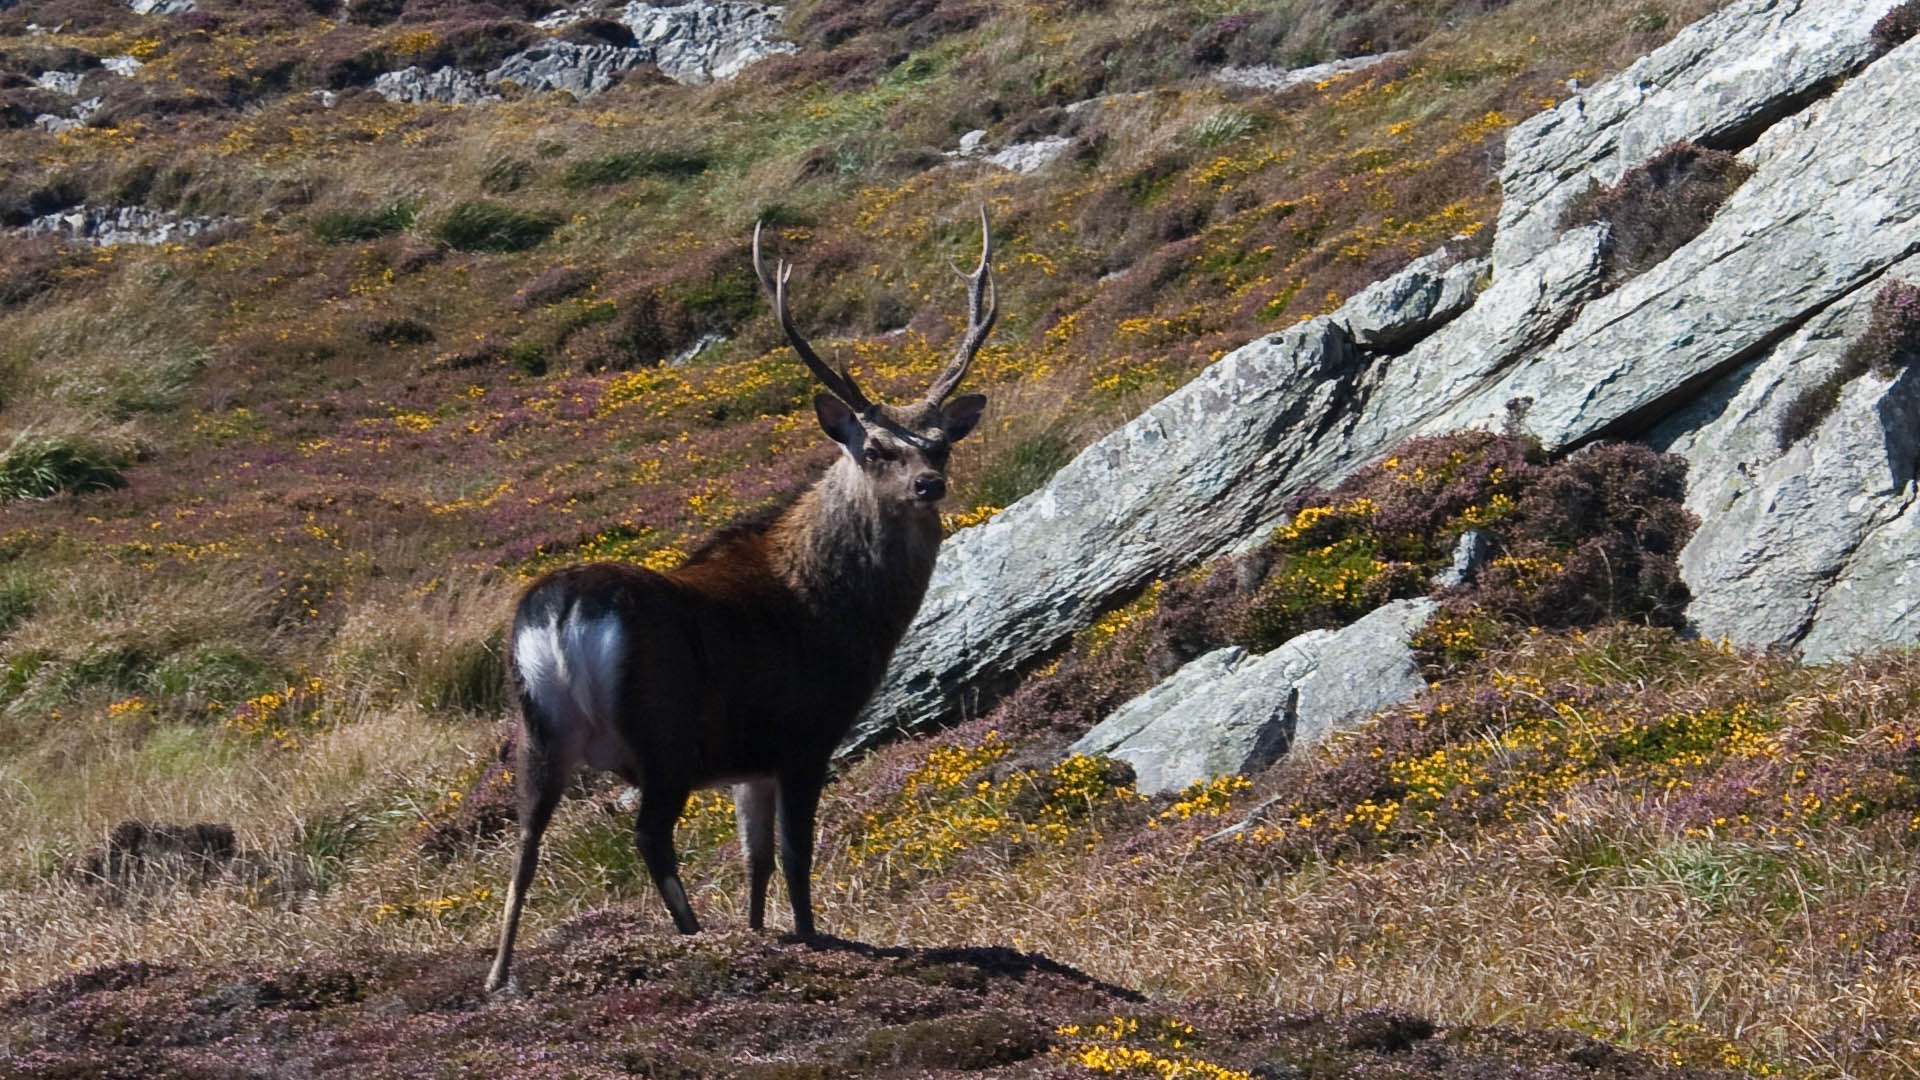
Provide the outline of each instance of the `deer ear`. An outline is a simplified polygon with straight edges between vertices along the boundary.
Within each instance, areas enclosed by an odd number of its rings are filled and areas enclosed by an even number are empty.
[[[943,426],[949,441],[957,441],[964,437],[974,429],[986,405],[986,396],[978,394],[969,394],[955,399],[943,408]]]
[[[814,405],[819,422],[824,432],[851,452],[857,452],[859,444],[864,440],[864,430],[848,406],[832,394],[820,393],[815,396]]]

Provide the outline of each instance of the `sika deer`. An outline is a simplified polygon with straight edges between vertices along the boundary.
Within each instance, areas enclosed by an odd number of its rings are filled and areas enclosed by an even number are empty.
[[[796,329],[786,304],[787,263],[767,274],[755,228],[753,264],[790,344],[828,391],[813,399],[820,426],[843,450],[823,476],[791,507],[765,526],[721,534],[678,569],[661,575],[627,563],[592,563],[559,570],[534,581],[520,600],[511,626],[511,669],[522,710],[514,774],[519,798],[520,844],[488,990],[506,986],[518,921],[537,862],[540,840],[570,775],[582,764],[615,772],[642,791],[636,824],[636,845],[679,931],[690,934],[700,929],[678,875],[672,831],[693,789],[732,783],[750,880],[750,926],[762,929],[777,820],[781,861],[798,937],[814,936],[810,883],[815,814],[830,756],[875,688],[922,600],[942,535],[938,513],[950,447],[975,427],[986,401],[976,393],[947,402],[992,328],[997,309],[990,268],[991,236],[982,210],[982,257],[967,281],[969,325],[954,355],[922,400],[901,407],[870,402],[849,373],[824,364]]]

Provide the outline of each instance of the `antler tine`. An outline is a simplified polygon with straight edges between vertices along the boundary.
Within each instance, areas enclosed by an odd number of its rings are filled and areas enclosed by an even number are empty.
[[[968,329],[957,348],[953,359],[947,368],[930,387],[927,398],[933,404],[939,404],[957,388],[974,357],[985,342],[997,317],[997,289],[992,279],[990,263],[992,239],[985,206],[981,205],[980,212],[982,235],[982,248],[979,261],[974,271],[968,274],[954,268],[968,284]]]
[[[832,394],[857,412],[863,413],[872,408],[872,404],[845,369],[836,371],[821,360],[794,325],[786,303],[786,285],[794,269],[793,265],[784,261],[777,261],[774,275],[770,278],[764,266],[761,254],[761,222],[756,222],[753,243],[753,263],[757,278],[772,300],[775,314],[790,344],[807,366]]]

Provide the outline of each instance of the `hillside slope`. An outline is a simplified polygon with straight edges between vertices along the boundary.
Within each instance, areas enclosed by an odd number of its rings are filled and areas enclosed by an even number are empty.
[[[961,324],[950,271],[983,202],[996,222],[1004,320],[972,376],[993,406],[957,465],[954,557],[1032,516],[1010,508],[1100,438],[1234,349],[1344,340],[1323,316],[1433,249],[1497,265],[1491,285],[1428,342],[1327,349],[1368,391],[1493,354],[1457,345],[1517,295],[1500,188],[1511,146],[1586,107],[1593,87],[1719,5],[1502,2],[1214,5],[809,2],[782,12],[766,57],[710,82],[721,55],[641,47],[646,5],[218,3],[144,14],[110,0],[29,0],[0,11],[0,424],[0,826],[13,836],[0,875],[0,1063],[54,1075],[102,1066],[203,1073],[510,1060],[532,1072],[698,1070],[629,1017],[705,1032],[743,1076],[998,1069],[1004,1075],[1410,1075],[1521,1066],[1542,1075],[1633,1076],[1684,1068],[1900,1077],[1920,1046],[1920,953],[1910,879],[1920,781],[1907,656],[1816,669],[1675,635],[1676,543],[1690,532],[1672,458],[1618,448],[1564,460],[1518,431],[1394,447],[1416,413],[1324,454],[1340,468],[1265,479],[1235,562],[1157,552],[1117,586],[1086,591],[1051,639],[995,672],[1008,694],[993,713],[852,763],[823,808],[822,925],[863,944],[817,954],[731,933],[669,940],[614,787],[591,781],[562,806],[530,914],[529,998],[486,1005],[475,994],[508,857],[499,635],[517,583],[553,564],[600,556],[670,565],[712,528],[794,491],[827,453],[804,406],[812,387],[759,306],[744,256],[755,220],[794,258],[801,321],[887,395],[918,389]],[[1259,772],[1147,798],[1124,763],[1064,753],[1072,738],[1204,646],[1266,647],[1423,590],[1462,529],[1514,525],[1498,584],[1457,600],[1416,646],[1430,690],[1359,731]],[[1837,358],[1874,314],[1862,293],[1764,359],[1737,343],[1676,383],[1743,403],[1738,377]],[[743,924],[730,806],[701,795],[680,832],[703,918]],[[1451,422],[1498,415],[1496,375],[1574,386],[1542,346],[1569,324],[1554,312],[1522,327]],[[1906,382],[1877,375],[1847,388],[1829,426],[1871,445],[1880,400]],[[1594,535],[1560,536],[1508,481],[1527,469],[1543,500],[1592,497]],[[1769,450],[1750,505],[1823,458],[1826,437]],[[1596,240],[1575,291],[1597,325],[1624,294]],[[1664,427],[1663,449],[1745,447],[1739,424]],[[1536,392],[1552,449],[1610,431],[1558,436],[1563,401]],[[1595,200],[1635,200],[1626,151]],[[1741,173],[1707,147],[1712,182],[1736,191]],[[1309,80],[1281,87],[1283,70],[1332,61]],[[1633,597],[1608,587],[1630,555]]]

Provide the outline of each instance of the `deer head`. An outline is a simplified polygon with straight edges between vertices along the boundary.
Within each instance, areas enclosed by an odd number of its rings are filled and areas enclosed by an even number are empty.
[[[967,285],[969,324],[948,366],[933,382],[922,400],[900,406],[871,402],[845,367],[836,370],[822,361],[795,326],[786,303],[786,286],[794,267],[779,261],[771,275],[765,270],[760,251],[760,224],[756,224],[753,251],[754,268],[763,288],[769,293],[777,316],[790,344],[828,391],[815,396],[814,405],[822,429],[840,446],[882,499],[930,508],[946,493],[946,469],[951,446],[974,429],[987,401],[983,394],[968,394],[947,402],[991,330],[997,314],[997,297],[990,271],[991,235],[984,208],[981,212],[982,248],[979,262],[971,274],[954,267]]]

